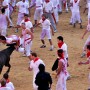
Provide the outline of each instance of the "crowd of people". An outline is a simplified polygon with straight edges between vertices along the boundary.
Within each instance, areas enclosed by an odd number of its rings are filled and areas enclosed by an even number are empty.
[[[38,26],[42,27],[42,29],[40,37],[42,44],[40,47],[41,48],[46,48],[46,46],[44,38],[47,37],[48,40],[50,44],[50,46],[49,50],[53,52],[54,48],[52,37],[57,31],[58,33],[57,27],[59,19],[59,14],[62,14],[63,10],[62,8],[63,6],[66,13],[68,13],[70,7],[71,12],[70,25],[73,25],[73,28],[75,28],[77,23],[81,24],[80,25],[80,29],[84,28],[83,27],[82,24],[82,20],[80,14],[80,0],[69,0],[71,1],[63,0],[30,0],[32,1],[26,0],[0,0],[0,11],[1,9],[0,18],[0,43],[6,44],[11,44],[15,43],[15,47],[16,51],[23,53],[23,56],[27,56],[28,57],[30,61],[28,69],[29,71],[33,71],[33,89],[36,90],[51,90],[52,88],[52,78],[50,74],[51,73],[46,72],[45,69],[46,67],[44,61],[40,59],[37,55],[37,53],[33,52],[31,48],[32,46],[33,39],[35,39],[34,36],[33,32],[35,32],[34,29],[35,28],[39,27]],[[67,90],[66,84],[66,80],[70,79],[70,75],[67,69],[68,65],[69,67],[68,60],[68,52],[67,45],[64,41],[64,40],[63,36],[58,36],[57,39],[57,44],[58,48],[57,53],[58,56],[55,62],[52,66],[52,70],[57,72],[55,77],[58,78],[56,86],[56,90]],[[1,85],[0,86],[0,90],[15,90],[14,86],[12,82],[10,82],[8,73],[5,73],[0,81]],[[89,64],[90,62],[90,36],[89,36],[85,43],[81,57],[85,57],[83,56],[87,55],[87,61],[85,62],[80,62],[78,63],[79,65],[84,64]],[[87,28],[82,37],[82,40],[88,31],[90,31],[90,0],[85,1],[87,2],[88,16],[88,23]],[[15,33],[18,33],[20,27],[22,31],[20,35],[16,35],[12,33],[12,34],[8,36],[7,33],[7,28],[15,28]],[[16,16],[17,20],[16,26],[15,24],[14,26],[12,19],[12,15],[17,9],[18,11],[18,16]],[[35,10],[34,15],[31,13],[33,7],[35,7]],[[30,16],[33,16],[34,24],[33,25],[31,19],[30,21]]]

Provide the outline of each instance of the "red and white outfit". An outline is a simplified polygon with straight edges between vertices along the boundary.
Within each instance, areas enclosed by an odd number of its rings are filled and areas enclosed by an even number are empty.
[[[29,29],[33,28],[32,22],[31,22],[29,18],[27,20],[23,19],[20,24],[20,27],[22,23],[25,23],[26,28]]]
[[[81,23],[81,19],[80,15],[79,4],[80,0],[76,0],[78,1],[76,3],[75,0],[73,0],[73,2],[72,12],[73,24],[75,24],[77,20],[80,24]]]
[[[39,68],[38,68],[40,64],[44,64],[45,65],[43,61],[41,59],[37,58],[34,60],[30,61],[30,68],[34,69],[33,70],[33,86],[34,90],[38,90],[38,86],[35,84],[35,80],[36,76],[39,71]]]
[[[42,28],[41,37],[40,37],[42,41],[46,35],[48,39],[51,39],[51,34],[50,30],[51,32],[50,27],[51,23],[50,22],[48,19],[46,19],[43,21],[42,19],[38,22],[42,24]]]
[[[8,80],[6,80],[6,87],[12,88],[11,89],[11,90],[15,90],[13,83]]]
[[[23,40],[22,38],[22,43],[21,43],[24,48],[26,56],[30,56],[31,48],[32,44],[31,35],[27,34],[26,31],[27,29],[23,30],[22,31],[22,36]]]
[[[41,0],[36,0],[35,3],[36,6],[34,7],[36,8],[35,11],[34,16],[34,20],[38,20],[40,17],[41,19],[41,17],[43,13],[43,1]]]
[[[0,87],[0,90],[13,90],[11,88],[7,87]]]
[[[62,42],[63,43],[58,43],[59,50],[60,49],[62,49],[64,53],[65,62],[67,75],[66,76],[67,79],[70,75],[67,69],[68,56],[67,47],[66,43]]]
[[[27,2],[19,1],[16,5],[19,9],[18,16],[17,25],[21,25],[20,24],[24,17],[24,14],[28,14],[27,11],[28,7],[29,9],[29,4]]]
[[[62,69],[59,75],[58,76],[58,80],[56,86],[56,90],[67,90],[66,85],[66,71],[65,60],[63,59],[61,59],[58,61],[63,63]]]

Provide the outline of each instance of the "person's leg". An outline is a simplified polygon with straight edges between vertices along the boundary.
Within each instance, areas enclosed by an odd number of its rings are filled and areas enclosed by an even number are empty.
[[[57,31],[55,23],[53,17],[51,13],[47,13],[47,15],[50,21],[54,31],[55,33]]]
[[[43,45],[39,48],[45,48],[46,47],[45,43],[44,38],[46,35],[46,34],[45,30],[42,30],[40,38]]]
[[[34,14],[34,18],[35,24],[34,25],[38,24],[37,23],[38,17],[38,9],[36,9]]]
[[[80,25],[81,30],[82,28],[81,20],[80,13],[80,12],[78,12],[77,15],[77,19]]]
[[[56,6],[54,9],[54,13],[56,21],[57,24],[59,20],[58,17],[58,11]]]

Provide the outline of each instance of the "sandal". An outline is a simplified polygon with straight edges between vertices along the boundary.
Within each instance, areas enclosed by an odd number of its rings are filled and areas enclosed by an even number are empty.
[[[46,46],[47,45],[43,45],[39,48],[45,48]]]

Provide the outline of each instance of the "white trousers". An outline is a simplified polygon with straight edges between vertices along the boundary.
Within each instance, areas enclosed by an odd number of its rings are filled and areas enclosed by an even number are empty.
[[[65,73],[61,73],[58,77],[58,80],[56,86],[56,90],[67,90],[66,85],[66,78],[64,74]]]
[[[72,12],[73,24],[77,22],[75,21],[78,21],[78,23],[82,23],[81,22],[80,12]]]
[[[37,20],[42,17],[43,11],[43,9],[36,9],[34,15],[34,20]]]

